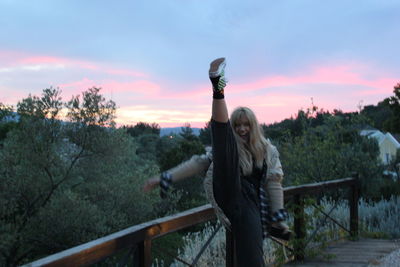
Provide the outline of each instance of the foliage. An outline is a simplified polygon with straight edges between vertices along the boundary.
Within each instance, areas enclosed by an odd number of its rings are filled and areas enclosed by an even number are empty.
[[[371,126],[382,130],[384,127],[384,123],[388,117],[389,119],[393,114],[390,108],[386,103],[386,102],[382,101],[375,106],[373,105],[364,106],[364,107],[361,112],[361,114],[368,118],[370,120]]]
[[[151,124],[143,122],[139,122],[134,126],[122,126],[121,128],[128,134],[134,138],[138,144],[137,148],[136,153],[142,159],[151,161],[156,162],[163,151],[163,145],[165,144],[161,144],[160,131],[160,127],[158,124],[154,123]]]
[[[194,135],[190,125],[182,126],[182,131],[179,136],[174,136],[175,141],[175,145],[169,150],[160,156],[159,162],[160,170],[165,171],[174,167],[189,159],[194,155],[204,154],[205,150],[198,137]],[[202,177],[193,177],[193,178],[180,181],[174,184],[174,189],[180,191],[181,198],[178,203],[177,209],[180,211],[195,207],[205,203],[205,199],[203,191],[198,189],[202,187],[203,180]]]
[[[382,177],[383,167],[379,160],[379,147],[375,140],[360,136],[359,130],[368,120],[365,116],[355,113],[344,113],[338,110],[331,113],[313,107],[305,112],[300,110],[295,119],[287,120],[282,123],[290,128],[279,135],[275,130],[284,126],[276,124],[271,126],[264,126],[264,131],[275,136],[274,142],[277,144],[285,176],[284,185],[297,185],[306,183],[317,182],[341,178],[350,177],[355,171],[360,176],[363,196],[378,200],[381,196]]]
[[[161,261],[163,266],[170,266],[173,261],[175,260],[174,256],[176,256],[179,251],[184,245],[184,235],[178,232],[175,232],[156,239],[152,243],[152,257],[156,259],[155,262],[157,262],[157,259],[162,259]],[[152,266],[158,266],[153,262]],[[188,233],[186,230],[186,234]]]
[[[175,148],[179,145],[181,138],[180,139],[179,135],[173,134],[171,135],[167,135],[160,137],[156,145],[157,157],[158,163],[160,164],[163,159],[164,158],[166,153]]]
[[[93,87],[82,93],[82,100],[79,95],[77,96],[73,96],[71,100],[67,104],[68,112],[67,116],[71,122],[75,122],[79,125],[90,126],[102,126],[111,127],[115,126],[114,120],[115,116],[116,104],[111,100],[106,101],[104,97],[99,93],[101,88]]]
[[[4,104],[0,102],[0,122],[4,122],[2,121],[5,120],[9,117],[12,116],[13,108],[12,106],[4,105]]]
[[[199,252],[202,247],[205,243],[208,238],[217,230],[218,225],[208,223],[203,229],[197,232],[189,233],[183,237],[185,245],[182,250],[179,251],[179,257],[187,262],[191,263]],[[197,266],[225,266],[225,228],[221,227],[218,231],[210,244],[203,253],[198,262]],[[182,264],[176,261],[170,266],[182,266]]]
[[[373,232],[376,233],[384,233],[389,236],[389,238],[400,238],[400,228],[397,226],[400,225],[400,196],[392,196],[390,199],[386,200],[383,199],[377,202],[369,202],[362,199],[359,203],[359,215],[361,220],[362,226],[362,230],[367,233]]]
[[[204,147],[201,143],[196,135],[194,135],[192,129],[188,126],[182,127],[182,131],[179,136],[175,136],[176,140],[176,144],[161,157],[159,163],[161,171],[164,171],[176,166],[184,161],[188,160],[192,156],[196,154],[201,154],[205,153]]]
[[[392,112],[392,116],[389,117],[384,123],[384,129],[387,131],[394,133],[400,133],[400,83],[398,83],[394,88],[393,92],[395,96],[392,96],[383,100],[384,105],[388,106]]]
[[[8,120],[14,115],[13,108],[0,103],[0,265],[13,266],[53,253],[150,219],[194,207],[205,203],[201,177],[194,177],[176,184],[167,199],[161,200],[156,191],[146,195],[141,192],[141,184],[148,178],[162,171],[170,169],[195,155],[204,153],[204,145],[211,144],[210,123],[200,130],[200,137],[195,136],[189,124],[183,126],[181,134],[160,137],[160,125],[140,122],[133,126],[126,126],[116,129],[114,120],[116,106],[114,102],[106,99],[100,94],[101,89],[93,87],[63,103],[60,89],[46,88],[41,96],[28,96],[17,104],[17,120]],[[348,177],[354,172],[359,173],[364,199],[360,203],[360,217],[362,221],[362,228],[368,235],[398,237],[398,199],[391,196],[400,193],[400,182],[382,178],[382,167],[378,159],[378,147],[376,141],[359,136],[358,132],[365,124],[399,133],[400,83],[394,87],[394,96],[385,99],[376,106],[367,106],[359,112],[325,111],[315,106],[298,112],[297,116],[278,123],[262,126],[266,135],[277,145],[285,174],[284,185],[293,185]],[[224,233],[220,230],[212,249],[200,260],[210,266],[217,265],[224,252]],[[214,226],[209,225],[203,232],[186,237],[182,254],[194,256],[195,250],[210,233]],[[322,242],[342,235],[341,231],[328,224],[314,242]],[[348,209],[345,202],[339,202],[339,208],[332,213],[344,225],[348,224]],[[266,257],[270,263],[284,256],[275,245],[267,242]],[[172,243],[177,247],[181,246],[180,232],[159,242],[161,246]],[[307,207],[306,212],[310,223],[307,232],[322,218]],[[327,211],[332,205],[328,200],[320,200]],[[398,157],[393,163],[392,170],[399,161]],[[68,121],[62,121],[64,113]]]
[[[181,131],[179,135],[184,139],[188,141],[198,141],[198,137],[197,136],[193,134],[193,129],[192,131],[191,127],[189,123],[186,123],[182,128],[181,126]]]
[[[200,129],[199,138],[199,139],[203,145],[207,146],[211,146],[211,121],[210,121],[206,123],[205,127]]]
[[[41,97],[33,96],[30,95],[26,98],[21,101],[17,104],[17,111],[20,116],[27,117],[35,117],[41,119],[45,118],[54,120],[59,118],[59,114],[63,106],[63,103],[61,99],[61,90],[54,88],[48,88],[44,89]]]
[[[41,97],[29,96],[18,103],[17,110],[20,117],[15,128],[8,132],[0,152],[0,266],[13,266],[96,238],[149,219],[154,216],[153,205],[156,200],[154,194],[144,195],[139,187],[145,179],[158,171],[158,167],[151,162],[139,158],[136,154],[137,143],[125,131],[103,126],[114,126],[115,105],[101,96],[99,88],[92,88],[82,94],[83,98],[75,97],[68,103],[62,102],[61,93],[58,89],[44,89]],[[61,121],[61,111],[66,106],[70,122]]]
[[[14,107],[5,105],[4,104],[0,102],[0,148],[2,143],[2,142],[6,137],[8,132],[15,128],[16,124],[15,120],[14,122],[14,117],[13,108]]]
[[[158,157],[159,152],[157,150],[157,143],[158,145],[160,139],[159,135],[153,134],[144,134],[136,137],[136,140],[138,144],[138,149],[137,147],[136,153],[139,157],[145,160],[150,160],[154,162],[156,162]]]
[[[371,105],[365,106],[360,113],[369,118],[372,125],[380,130],[389,132],[394,133],[400,133],[400,82],[394,86],[393,91],[394,95],[384,99],[377,104],[377,106]]]
[[[156,123],[148,124],[150,123],[143,122],[139,122],[134,126],[123,126],[124,129],[126,129],[127,133],[133,137],[136,137],[142,135],[150,135],[148,134],[156,135],[160,135],[160,126]]]

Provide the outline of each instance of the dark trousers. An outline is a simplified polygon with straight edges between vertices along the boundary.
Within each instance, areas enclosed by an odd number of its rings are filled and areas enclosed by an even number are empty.
[[[218,204],[227,216],[231,223],[232,231],[236,246],[235,251],[237,262],[240,267],[257,267],[264,266],[262,243],[262,230],[259,207],[259,200],[255,189],[252,184],[240,178],[239,160],[236,141],[229,122],[223,123],[212,121],[211,126],[212,136],[213,166],[213,186],[214,196]]]

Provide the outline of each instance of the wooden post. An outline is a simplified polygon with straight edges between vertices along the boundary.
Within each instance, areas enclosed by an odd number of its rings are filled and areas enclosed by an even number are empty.
[[[144,240],[138,244],[139,251],[139,266],[142,267],[150,267],[152,262],[151,255],[151,241],[150,239],[146,239]]]
[[[358,236],[358,223],[359,219],[358,214],[359,191],[359,184],[358,175],[359,174],[355,173],[351,176],[357,180],[351,185],[350,195],[349,197],[350,213],[350,227],[351,237],[356,239]]]
[[[236,262],[235,247],[235,243],[232,232],[229,230],[225,228],[226,234],[226,267],[236,267]]]
[[[304,244],[305,246],[306,231],[305,227],[304,210],[304,201],[301,195],[297,193],[294,197],[295,210],[294,221],[295,241],[294,245],[295,259],[299,261],[304,260],[305,254],[305,249]]]

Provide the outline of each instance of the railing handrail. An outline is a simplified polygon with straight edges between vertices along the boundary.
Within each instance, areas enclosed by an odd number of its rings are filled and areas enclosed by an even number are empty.
[[[214,219],[216,217],[211,204],[201,206],[179,213],[161,218],[156,219],[137,225],[130,227],[114,233],[83,244],[71,248],[49,256],[30,263],[23,266],[60,266],[68,263],[69,266],[78,266],[91,264],[97,262],[102,259],[112,255],[118,250],[129,247],[147,239],[153,239],[169,233],[177,231],[184,228]]]
[[[117,232],[77,246],[57,253],[24,265],[28,267],[43,266],[82,266],[95,263],[114,254],[121,249],[128,248],[153,239],[203,222],[209,221],[216,218],[212,205],[208,204],[169,216],[157,219],[133,226]],[[285,202],[290,197],[299,195],[316,194],[326,189],[329,189],[356,184],[356,178],[345,178],[325,182],[308,184],[296,186],[292,186],[284,188]],[[147,249],[151,249],[151,244]],[[146,250],[141,252],[146,253]]]
[[[348,178],[345,178],[315,183],[311,183],[297,186],[293,186],[285,187],[284,190],[284,196],[286,201],[288,198],[298,194],[305,195],[315,195],[320,193],[325,190],[335,188],[353,185],[356,183],[357,179],[352,177]]]

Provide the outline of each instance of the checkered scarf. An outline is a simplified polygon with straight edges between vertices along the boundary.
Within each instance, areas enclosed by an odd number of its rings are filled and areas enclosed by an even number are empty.
[[[285,209],[281,209],[275,212],[271,215],[270,215],[267,195],[264,188],[265,188],[267,172],[267,165],[265,160],[264,159],[263,166],[262,179],[261,179],[259,191],[260,205],[260,213],[262,228],[262,233],[263,239],[267,237],[268,237],[268,226],[272,223],[286,220],[288,218],[288,214],[286,210]]]

